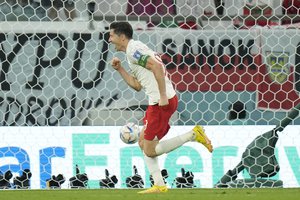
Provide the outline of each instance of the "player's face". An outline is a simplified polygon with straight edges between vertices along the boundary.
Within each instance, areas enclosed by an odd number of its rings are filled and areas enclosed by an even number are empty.
[[[115,35],[114,29],[111,29],[110,32],[109,42],[115,45],[115,50],[117,51],[121,51],[122,43],[122,41],[121,36],[120,36],[116,34]]]

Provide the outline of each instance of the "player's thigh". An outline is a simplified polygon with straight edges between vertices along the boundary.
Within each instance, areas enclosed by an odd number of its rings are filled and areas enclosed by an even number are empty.
[[[138,143],[141,149],[142,151],[144,147],[143,142],[144,144],[144,132],[145,128],[143,127],[140,133],[139,138],[139,139]]]

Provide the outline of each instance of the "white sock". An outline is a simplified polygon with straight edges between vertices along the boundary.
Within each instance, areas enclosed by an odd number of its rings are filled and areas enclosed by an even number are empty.
[[[162,154],[170,152],[188,142],[194,139],[194,136],[193,131],[190,131],[186,133],[167,140],[161,141],[156,145],[155,149],[157,156],[162,155]]]
[[[161,174],[161,170],[160,170],[157,157],[151,158],[153,157],[149,157],[144,154],[144,159],[150,173],[151,174],[155,185],[160,186],[165,186],[165,184],[163,178]]]

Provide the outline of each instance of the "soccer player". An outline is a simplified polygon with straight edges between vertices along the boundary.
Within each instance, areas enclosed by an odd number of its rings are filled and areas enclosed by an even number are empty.
[[[149,101],[149,104],[143,120],[144,126],[141,132],[139,140],[139,145],[144,154],[144,159],[147,167],[154,180],[154,185],[149,189],[139,192],[143,194],[148,193],[158,193],[167,192],[168,189],[162,177],[160,168],[158,164],[158,156],[171,151],[181,146],[185,143],[191,141],[196,141],[202,144],[211,152],[214,151],[210,141],[206,135],[202,126],[197,125],[189,132],[167,140],[160,141],[168,132],[170,128],[169,121],[173,113],[177,110],[178,100],[175,90],[167,75],[164,65],[159,55],[142,42],[133,39],[133,30],[131,25],[127,22],[114,22],[110,24],[110,33],[109,42],[115,45],[115,50],[125,52],[128,64],[131,70],[129,74],[121,65],[120,59],[116,57],[113,58],[111,62],[112,67],[119,73],[129,86],[138,91],[144,89]]]

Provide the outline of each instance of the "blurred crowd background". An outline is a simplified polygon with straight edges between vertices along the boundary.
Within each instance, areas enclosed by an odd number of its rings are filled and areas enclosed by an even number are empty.
[[[84,21],[91,20],[100,16],[152,16],[156,15],[163,16],[182,16],[187,18],[183,20],[164,20],[158,25],[165,27],[174,27],[178,26],[182,28],[194,29],[198,29],[205,26],[205,21],[216,21],[225,27],[244,28],[255,25],[261,25],[259,26],[297,23],[300,21],[299,16],[300,0],[175,0],[97,0],[0,0],[0,21],[73,21]],[[189,19],[190,16],[197,18],[205,17],[203,24],[197,20]],[[148,27],[158,26],[151,22],[147,22]],[[245,16],[256,16],[255,20],[250,18],[245,19]],[[258,16],[266,16],[266,18],[259,17]]]

